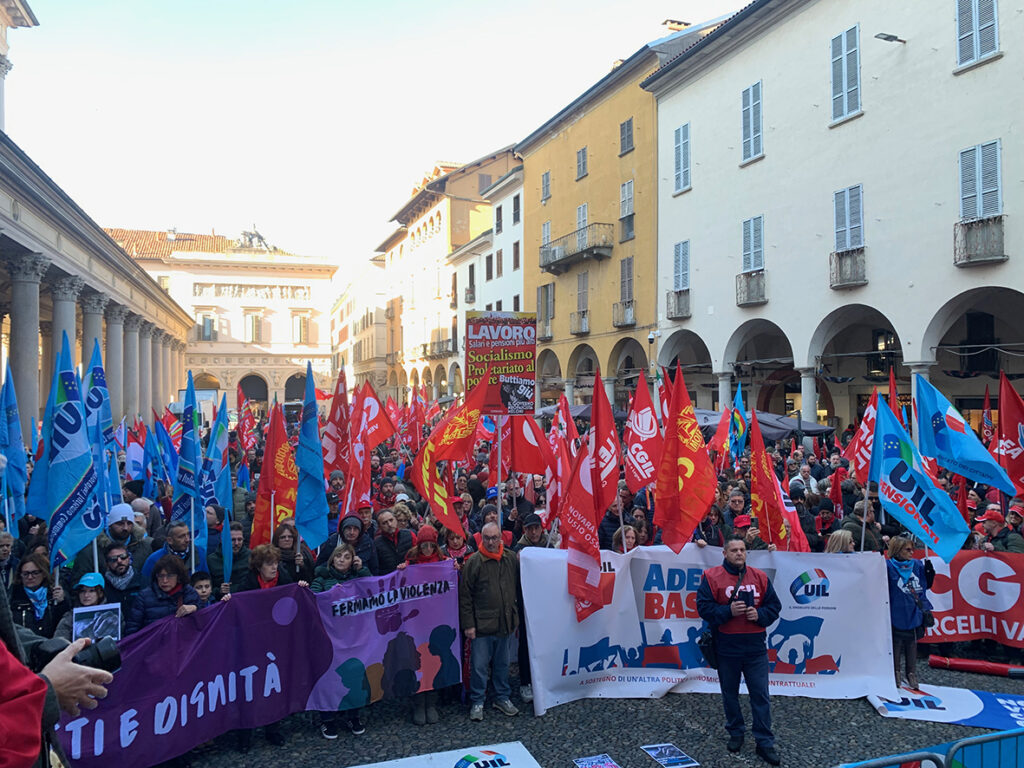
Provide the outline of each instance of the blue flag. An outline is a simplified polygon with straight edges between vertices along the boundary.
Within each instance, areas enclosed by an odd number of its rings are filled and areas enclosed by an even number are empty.
[[[169,482],[169,475],[163,461],[157,442],[155,430],[149,428],[146,432],[144,447],[144,462],[143,466],[144,478],[143,496],[148,499],[153,500],[157,498],[157,492],[156,479],[162,479]]]
[[[192,373],[188,371],[186,395],[182,416],[182,436],[171,516],[172,521],[184,521],[189,525],[195,546],[205,550],[206,530],[205,513],[199,497],[198,474],[201,464],[201,459],[197,405]]]
[[[222,401],[215,420],[212,426],[200,477],[200,499],[203,506],[217,504],[226,508],[232,505],[229,460],[229,451],[228,447],[229,437],[226,395],[222,395]]]
[[[311,363],[307,360],[306,386],[296,458],[298,474],[295,519],[297,529],[310,548],[316,548],[326,540],[328,535],[328,506],[325,487],[322,444],[320,435],[313,375]]]
[[[90,362],[86,370],[82,389],[88,434],[92,447],[98,479],[99,503],[106,513],[115,504],[122,503],[120,479],[117,473],[116,464],[110,461],[111,457],[116,455],[116,444],[113,427],[109,394],[106,382],[99,342],[95,340]]]
[[[960,414],[930,382],[916,373],[916,411],[920,450],[923,455],[933,458],[944,468],[987,485],[996,487],[1011,497],[1016,491],[1006,472],[995,460]]]
[[[27,482],[27,467],[26,452],[19,417],[17,400],[10,365],[8,360],[4,383],[0,393],[0,407],[3,411],[0,415],[0,450],[7,460],[3,481],[4,485],[3,499],[9,523],[16,523],[25,513],[25,494]]]
[[[917,449],[889,406],[879,401],[876,418],[868,480],[878,482],[880,501],[888,512],[948,564],[959,550],[970,531],[953,500],[933,483],[923,470],[921,457]]]
[[[67,333],[62,335],[61,349],[52,384],[42,431],[47,468],[45,483],[46,512],[49,516],[49,539],[51,567],[55,568],[72,559],[102,531],[105,517],[96,500],[98,478],[86,426],[86,418],[76,373],[72,365]]]
[[[249,469],[244,457],[238,468],[236,480],[237,487],[245,489],[247,493],[251,493],[251,482]]]
[[[178,453],[174,446],[173,441],[166,427],[159,419],[155,419],[152,431],[155,433],[162,466],[167,482],[173,484],[177,477],[178,469]]]
[[[736,461],[742,456],[746,447],[748,432],[748,426],[743,404],[741,383],[738,381],[730,420],[729,439],[730,451]]]

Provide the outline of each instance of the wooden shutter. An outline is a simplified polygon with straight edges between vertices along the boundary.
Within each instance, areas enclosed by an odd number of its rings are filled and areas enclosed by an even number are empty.
[[[620,185],[620,219],[633,213],[633,181],[631,180]]]
[[[585,312],[588,308],[589,274],[588,270],[578,273],[577,282],[577,312]]]
[[[845,114],[844,64],[844,35],[839,35],[831,39],[831,71],[832,119],[837,120]]]
[[[763,216],[758,216],[752,220],[752,269],[756,271],[764,268],[763,235]]]
[[[863,234],[862,189],[861,185],[851,187],[847,190],[848,210],[848,246],[852,249],[863,247],[864,243]]]
[[[688,290],[690,287],[689,277],[690,277],[689,257],[690,241],[676,242],[674,248],[674,266],[673,271],[675,291]]]
[[[762,86],[760,81],[751,86],[751,146],[752,156],[755,157],[762,153]]]
[[[624,302],[632,301],[634,297],[633,290],[633,257],[625,257],[620,262],[620,300]]]
[[[972,220],[978,218],[978,196],[977,161],[978,147],[972,147],[960,152],[960,179],[961,219],[966,220]]]
[[[976,47],[975,38],[975,27],[974,0],[957,0],[957,27],[958,49],[958,64],[964,64],[974,60]]]
[[[588,225],[588,204],[585,203],[577,207],[577,229],[585,229]]]
[[[847,251],[849,239],[848,240],[849,230],[847,220],[847,189],[835,192],[834,197],[834,210],[835,252]]]
[[[547,319],[546,311],[547,307],[546,300],[546,286],[538,285],[536,291],[537,291],[536,304],[536,311],[538,319],[542,321]]]
[[[742,159],[746,160],[752,157],[751,120],[751,88],[747,88],[742,93]]]
[[[548,245],[551,239],[550,232],[551,222],[549,220],[542,223],[542,230],[541,234],[542,238],[542,245]]]
[[[977,29],[976,33],[977,47],[977,54],[979,58],[995,52],[998,48],[997,11],[996,6],[996,0],[977,0]]]
[[[688,123],[674,130],[674,169],[675,191],[680,191],[690,186],[690,124]]]
[[[743,222],[743,237],[742,260],[742,271],[747,272],[751,271],[753,262],[752,257],[752,219],[748,219]]]
[[[550,283],[547,287],[548,317],[549,319],[555,317],[555,283]]]
[[[979,163],[980,197],[979,215],[983,218],[994,216],[1001,212],[1000,143],[998,140],[978,146]]]
[[[852,114],[860,110],[860,95],[859,76],[860,72],[859,61],[859,29],[856,25],[845,32],[845,71],[846,115]]]

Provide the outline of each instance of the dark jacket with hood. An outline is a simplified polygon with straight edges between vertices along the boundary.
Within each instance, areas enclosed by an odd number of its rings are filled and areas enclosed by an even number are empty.
[[[395,571],[399,563],[403,562],[407,553],[414,543],[412,531],[400,528],[396,532],[394,538],[389,538],[381,532],[374,541],[378,562],[379,571],[378,575],[385,575]]]
[[[154,575],[148,586],[138,593],[133,604],[129,615],[125,623],[125,634],[130,635],[151,624],[165,617],[174,615],[181,605],[193,605],[198,608],[202,605],[199,596],[195,589],[189,584],[184,584],[182,589],[173,594],[166,593],[159,588]]]
[[[354,545],[357,555],[372,575],[379,575],[380,571],[377,552],[372,535],[366,532],[362,519],[356,515],[348,515],[341,520],[340,530],[346,527],[358,524],[360,535]],[[330,535],[325,543],[319,548],[316,563],[317,567],[328,565],[331,555],[338,545],[343,542],[338,531]]]

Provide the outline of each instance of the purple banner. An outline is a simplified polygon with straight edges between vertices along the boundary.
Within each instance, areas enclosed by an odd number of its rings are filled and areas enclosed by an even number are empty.
[[[149,766],[164,762],[230,730],[268,725],[298,711],[351,709],[384,698],[403,696],[459,682],[457,576],[450,561],[416,566],[388,576],[354,580],[317,596],[298,585],[245,593],[185,617],[164,619],[121,641],[122,666],[98,707],[74,719],[65,715],[57,729],[63,746],[77,767],[107,766],[111,757],[127,765]]]

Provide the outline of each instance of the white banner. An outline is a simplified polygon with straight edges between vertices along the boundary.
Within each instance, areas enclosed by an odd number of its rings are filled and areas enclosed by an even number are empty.
[[[566,551],[526,547],[520,557],[536,715],[551,707],[581,698],[658,698],[670,692],[720,693],[716,671],[706,668],[696,643],[702,623],[696,611],[696,593],[704,570],[722,563],[722,549],[687,544],[678,557],[666,547],[639,547],[626,556],[602,550],[602,589],[612,593],[612,602],[577,624],[573,600],[567,593]],[[885,560],[873,553],[840,554],[748,552],[748,563],[768,573],[783,605],[779,620],[768,629],[771,694],[825,698],[857,698],[872,694],[895,697]]]

